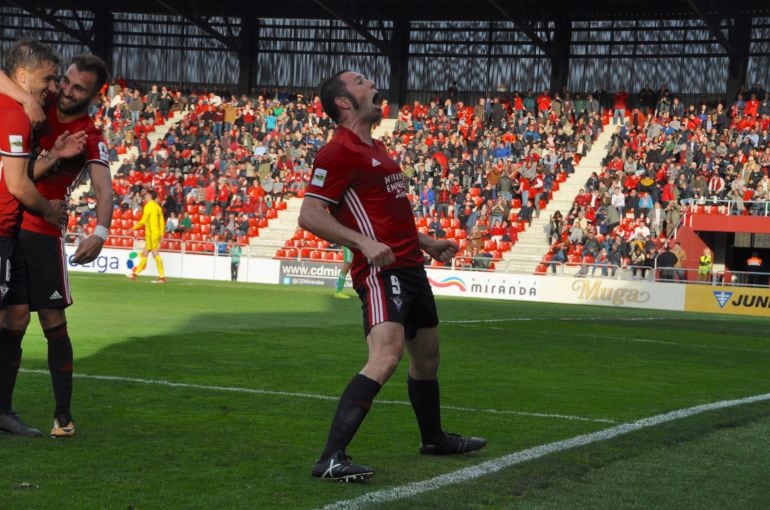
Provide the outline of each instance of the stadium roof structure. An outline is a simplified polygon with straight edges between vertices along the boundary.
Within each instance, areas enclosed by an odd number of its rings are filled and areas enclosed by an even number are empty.
[[[623,0],[386,0],[311,0],[249,1],[219,0],[213,3],[196,0],[71,0],[64,2],[57,0],[0,0],[0,4],[13,5],[21,8],[107,10],[114,12],[165,13],[171,11],[197,16],[247,16],[261,18],[351,19],[384,20],[403,18],[414,21],[441,20],[494,21],[510,17],[525,22],[534,22],[560,19],[581,20],[606,20],[721,18],[743,15],[760,16],[770,15],[770,3],[765,0]]]
[[[603,31],[599,24],[586,27],[584,23],[615,22],[639,23],[648,20],[681,20],[685,23],[696,23],[703,34],[691,43],[688,34],[675,41],[682,44],[681,57],[687,57],[688,48],[710,45],[710,49],[699,49],[701,56],[706,52],[716,57],[727,57],[727,94],[734,93],[745,80],[750,55],[769,56],[769,51],[752,49],[752,30],[758,22],[764,28],[770,27],[770,0],[384,0],[212,0],[0,0],[0,8],[15,8],[41,20],[55,30],[61,31],[110,61],[116,44],[112,16],[118,13],[174,16],[195,27],[237,57],[240,68],[238,82],[240,90],[248,90],[255,84],[256,68],[254,53],[266,51],[260,41],[260,25],[265,20],[331,20],[347,27],[373,50],[387,59],[390,68],[389,89],[392,99],[401,104],[407,87],[410,54],[410,30],[420,22],[474,22],[489,23],[489,33],[503,25],[512,26],[521,36],[515,44],[527,44],[542,58],[550,60],[550,88],[555,91],[565,86],[570,70],[571,49],[576,31]],[[314,52],[285,46],[280,51],[310,54]],[[591,42],[586,45],[619,45],[610,37],[609,41]],[[639,26],[636,30],[650,32],[649,26]],[[760,35],[762,48],[770,39]],[[318,37],[314,42],[319,46],[326,41]]]

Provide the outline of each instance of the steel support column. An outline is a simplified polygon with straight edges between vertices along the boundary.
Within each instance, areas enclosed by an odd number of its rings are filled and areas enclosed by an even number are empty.
[[[550,91],[552,94],[557,92],[561,93],[568,83],[570,63],[570,56],[572,29],[570,20],[562,19],[558,19],[556,23],[552,40],[550,58],[551,64]]]
[[[408,19],[402,18],[396,18],[393,22],[393,28],[390,47],[389,46],[388,56],[390,64],[389,99],[391,106],[391,111],[395,114],[406,101],[408,85],[409,51],[410,43],[410,31],[411,25]]]
[[[237,56],[239,61],[239,67],[238,94],[249,94],[256,84],[257,67],[259,51],[259,19],[252,16],[244,16],[241,21],[241,29],[239,35]]]
[[[89,46],[93,53],[103,59],[111,73],[113,72],[113,62],[114,18],[112,13],[105,9],[94,10],[95,17],[93,24],[93,41]]]
[[[753,21],[750,15],[741,15],[736,17],[729,33],[729,40],[733,50],[733,54],[729,56],[728,74],[725,97],[728,105],[732,103],[741,87],[745,85],[747,73]]]

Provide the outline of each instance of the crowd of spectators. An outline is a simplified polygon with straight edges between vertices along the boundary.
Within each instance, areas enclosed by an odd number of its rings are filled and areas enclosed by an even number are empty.
[[[642,250],[650,259],[658,248],[653,239],[670,236],[688,207],[713,205],[740,214],[766,214],[770,187],[766,170],[770,164],[770,95],[756,85],[730,105],[684,104],[666,92],[640,91],[632,108],[624,90],[611,95],[602,90],[589,94],[515,92],[501,97],[480,98],[473,106],[455,100],[458,94],[438,94],[425,104],[415,102],[398,109],[395,130],[382,139],[406,174],[418,228],[432,235],[457,239],[462,249],[457,263],[487,268],[510,246],[588,150],[610,116],[616,126],[602,172],[592,175],[576,198],[572,210],[552,220],[549,234],[555,259],[615,265],[629,264],[634,254],[633,242],[646,237]],[[140,207],[140,189],[154,188],[162,198],[171,240],[246,243],[279,211],[286,196],[302,195],[316,151],[332,136],[335,127],[322,110],[319,98],[281,91],[250,97],[152,86],[144,94],[117,78],[104,91],[102,102],[91,112],[105,132],[113,159],[135,147],[139,156],[127,156],[113,178],[117,209],[114,235],[126,234]],[[178,110],[183,116],[157,143],[150,143],[148,135]],[[86,196],[80,220],[72,220],[71,228],[87,228],[93,214]]]
[[[119,224],[112,233],[129,235],[130,222],[140,209],[140,189],[155,188],[163,202],[171,234],[184,241],[248,242],[281,205],[286,195],[300,195],[309,177],[314,154],[332,135],[335,127],[322,110],[319,98],[287,93],[268,93],[253,97],[175,90],[153,85],[145,95],[116,79],[105,92],[102,104],[93,114],[106,133],[113,159],[135,147],[139,156],[128,155],[113,178]],[[484,99],[472,106],[437,96],[424,105],[418,102],[400,108],[395,130],[383,140],[406,174],[419,229],[437,236],[456,238],[462,246],[461,262],[487,268],[541,209],[551,193],[589,149],[602,127],[595,101],[543,93],[536,97],[530,93]],[[151,143],[147,135],[177,110],[183,116],[158,143]],[[79,221],[87,229],[90,210]],[[389,106],[385,100],[382,108],[387,116]]]
[[[647,87],[640,92],[638,105],[627,111],[627,116],[613,119],[616,123],[602,172],[592,174],[576,197],[572,209],[564,219],[552,218],[549,238],[552,245],[547,261],[580,265],[580,274],[599,268],[629,266],[634,277],[647,277],[647,268],[660,264],[660,257],[669,258],[668,248],[677,247],[672,238],[684,215],[713,210],[725,214],[769,216],[770,199],[770,133],[770,94],[756,83],[750,90],[740,92],[734,102],[711,104],[705,102],[685,105],[666,91],[657,94]],[[614,112],[626,107],[627,97],[619,97],[615,96]],[[680,268],[684,258],[680,252],[675,267]]]

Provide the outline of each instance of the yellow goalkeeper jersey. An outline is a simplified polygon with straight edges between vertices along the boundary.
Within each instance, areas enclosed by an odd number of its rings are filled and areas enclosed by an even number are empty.
[[[146,238],[161,238],[165,227],[165,221],[162,209],[154,200],[150,200],[144,205],[142,217],[133,227],[134,231],[144,226]]]

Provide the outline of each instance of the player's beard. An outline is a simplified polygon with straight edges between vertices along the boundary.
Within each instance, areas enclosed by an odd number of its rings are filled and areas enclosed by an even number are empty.
[[[91,98],[80,100],[82,101],[76,102],[71,101],[67,98],[65,98],[60,94],[57,98],[57,106],[60,111],[65,114],[70,115],[82,114],[87,112],[88,108]],[[68,103],[62,104],[62,98],[67,99]]]
[[[382,112],[380,108],[378,102],[381,95],[377,94],[373,98],[372,103],[374,107],[367,105],[366,106],[369,111],[365,112],[364,119],[368,122],[374,123],[379,122],[382,118]],[[361,106],[359,102],[351,95],[349,97],[353,105],[356,110],[360,110]]]

